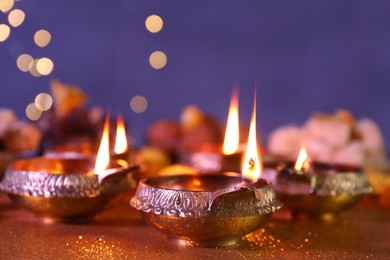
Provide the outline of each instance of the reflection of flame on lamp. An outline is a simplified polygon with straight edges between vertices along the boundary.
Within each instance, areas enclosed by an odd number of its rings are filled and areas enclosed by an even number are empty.
[[[124,120],[122,116],[118,116],[117,120],[116,137],[114,150],[115,154],[123,154],[126,152],[127,152],[128,147],[126,133],[125,127]]]
[[[94,171],[95,174],[100,174],[104,172],[105,172],[109,165],[110,160],[109,145],[109,120],[108,115],[105,120],[103,133],[98,152],[96,159]]]
[[[298,156],[294,167],[296,171],[301,172],[308,172],[310,168],[310,160],[309,158],[306,150],[305,147],[302,147],[300,150],[299,154]]]
[[[223,145],[223,154],[227,155],[232,154],[236,152],[239,146],[239,129],[238,106],[238,92],[237,88],[234,88],[231,99],[230,104],[228,117],[226,129],[224,142]]]
[[[246,151],[245,154],[245,158],[243,163],[242,172],[244,180],[256,181],[260,176],[262,169],[262,165],[260,157],[259,158],[260,153],[258,149],[257,143],[256,132],[256,96],[254,99],[254,104],[252,116],[249,133]]]

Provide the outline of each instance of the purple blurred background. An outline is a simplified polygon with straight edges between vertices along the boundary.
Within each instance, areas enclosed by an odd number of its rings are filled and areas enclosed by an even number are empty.
[[[257,100],[258,126],[263,143],[270,131],[281,125],[289,123],[303,123],[314,111],[333,112],[339,108],[347,108],[357,117],[370,117],[380,125],[390,148],[389,96],[390,92],[390,1],[335,1],[261,1],[257,0],[239,1],[156,1],[124,0],[104,1],[88,0],[78,1],[20,0],[14,4],[26,13],[26,18],[22,26],[12,29],[9,39],[0,43],[0,53],[1,85],[0,106],[14,108],[20,117],[25,117],[25,108],[39,92],[49,92],[49,80],[55,78],[67,83],[79,85],[89,96],[88,106],[99,105],[113,113],[122,113],[130,125],[130,131],[137,144],[141,144],[146,127],[157,118],[178,118],[180,111],[188,104],[195,104],[206,112],[217,116],[223,125],[226,120],[231,92],[234,84],[240,87],[240,116],[243,123],[249,123],[253,101],[254,86],[257,85]],[[54,70],[49,76],[36,78],[19,70],[16,65],[16,58],[23,53],[28,53],[34,57],[48,57],[54,61]],[[155,70],[149,64],[149,55],[156,50],[164,51],[168,59],[167,65],[161,70]],[[164,21],[164,28],[158,33],[152,34],[145,27],[145,19],[152,14],[158,14]],[[40,48],[34,44],[33,36],[38,29],[47,29],[53,37],[48,47]],[[148,101],[148,108],[144,113],[136,114],[129,107],[130,98],[142,94]],[[6,16],[0,12],[0,23],[6,23]]]

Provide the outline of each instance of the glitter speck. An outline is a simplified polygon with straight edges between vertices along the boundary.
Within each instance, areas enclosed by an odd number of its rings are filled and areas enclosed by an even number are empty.
[[[82,239],[83,237],[81,235],[77,238]]]

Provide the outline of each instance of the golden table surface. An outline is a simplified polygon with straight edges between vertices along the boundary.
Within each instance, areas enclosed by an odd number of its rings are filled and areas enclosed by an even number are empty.
[[[265,226],[244,239],[239,246],[232,248],[209,248],[181,247],[172,243],[162,234],[145,224],[136,210],[130,207],[128,203],[129,197],[98,215],[92,222],[85,224],[69,224],[57,223],[45,224],[32,214],[15,206],[4,193],[0,193],[0,259],[179,259],[319,259],[390,259],[390,208],[381,207],[375,198],[367,197],[355,207],[345,212],[334,222],[328,223],[311,220],[291,220],[289,212],[283,209],[274,214]]]

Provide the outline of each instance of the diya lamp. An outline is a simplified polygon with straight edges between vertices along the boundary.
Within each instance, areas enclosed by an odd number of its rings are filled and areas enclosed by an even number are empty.
[[[110,160],[109,150],[108,125],[108,120],[106,119],[104,130],[98,153],[96,157],[76,157],[72,158],[60,157],[40,157],[18,160],[9,165],[0,184],[0,190],[6,192],[11,199],[18,205],[38,215],[46,222],[58,221],[65,222],[77,222],[90,220],[94,215],[118,199],[122,193],[134,187],[133,180],[129,173],[138,170],[138,165],[131,166],[115,161]]]
[[[167,235],[168,239],[179,245],[190,246],[217,247],[225,247],[235,245],[241,241],[243,236],[259,228],[274,212],[280,208],[281,204],[276,197],[273,188],[268,181],[258,178],[261,171],[261,165],[257,151],[257,144],[247,145],[247,159],[244,163],[242,175],[230,172],[159,176],[142,179],[139,183],[135,194],[130,202],[131,206],[139,210],[146,222],[156,229]],[[255,129],[255,122],[252,122],[250,134],[254,136],[248,142],[256,141]]]
[[[185,159],[185,163],[189,165],[203,173],[208,172],[226,172],[224,171],[240,172],[240,168],[242,163],[242,158],[244,149],[244,145],[240,144],[239,137],[240,137],[239,133],[238,98],[238,89],[234,87],[230,102],[229,110],[224,140],[222,147],[214,147],[210,149],[194,152],[188,155],[188,158]]]
[[[285,163],[279,170],[277,174],[270,179],[278,196],[285,206],[290,209],[294,217],[305,215],[314,218],[325,220],[334,220],[340,212],[352,207],[360,201],[364,195],[370,193],[372,189],[362,169],[355,167],[344,165],[334,165],[309,161],[310,159],[304,147],[302,147],[295,164],[289,163]]]

